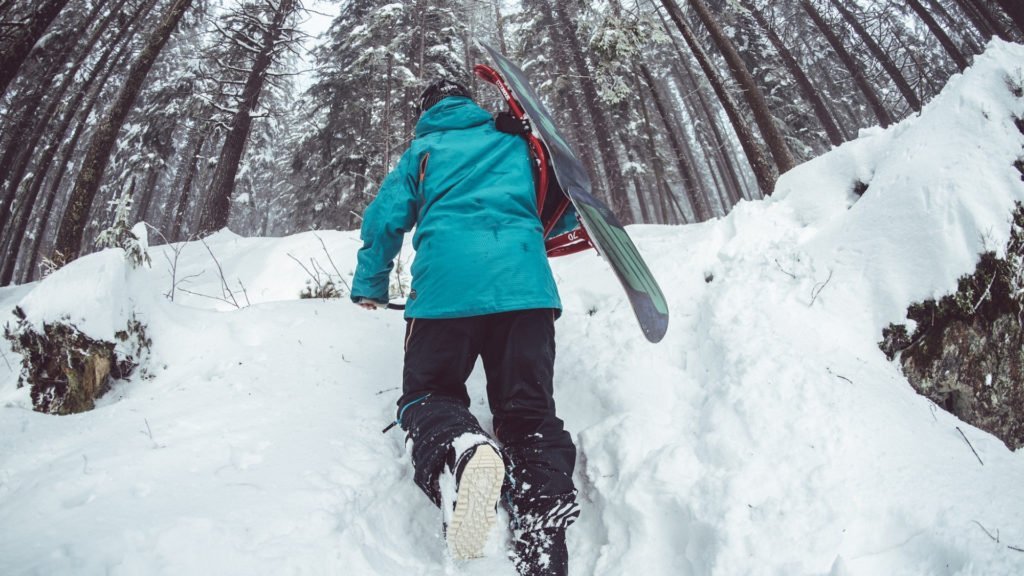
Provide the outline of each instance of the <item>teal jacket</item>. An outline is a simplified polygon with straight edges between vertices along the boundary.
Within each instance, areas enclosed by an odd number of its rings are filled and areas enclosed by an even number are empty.
[[[535,308],[562,308],[546,255],[537,209],[531,162],[524,138],[496,131],[491,115],[466,97],[448,97],[425,112],[416,125],[416,138],[381,185],[377,195],[365,212],[361,232],[362,242],[351,293],[354,302],[364,298],[385,303],[389,298],[389,275],[405,234],[415,229],[412,241],[416,254],[411,270],[413,280],[405,314],[407,318],[455,318]]]

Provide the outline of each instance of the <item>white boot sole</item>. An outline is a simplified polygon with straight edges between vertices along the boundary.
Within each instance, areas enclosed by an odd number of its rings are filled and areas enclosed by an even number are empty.
[[[454,509],[446,534],[447,541],[451,555],[456,559],[462,560],[482,557],[484,548],[496,521],[496,509],[505,473],[504,462],[498,453],[490,446],[485,444],[479,447],[467,463],[462,473]]]

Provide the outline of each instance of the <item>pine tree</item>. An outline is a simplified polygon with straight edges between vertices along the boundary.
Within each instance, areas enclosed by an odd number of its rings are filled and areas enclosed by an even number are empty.
[[[0,96],[3,96],[8,86],[16,75],[34,47],[67,4],[69,0],[45,0],[44,2],[33,4],[25,3],[21,5],[22,10],[31,6],[35,10],[30,14],[20,15],[16,13],[4,15],[13,19],[23,20],[26,24],[18,26],[13,25],[0,27],[0,30],[10,31],[0,36]]]
[[[167,7],[159,26],[153,31],[142,50],[133,62],[125,81],[116,99],[104,117],[92,139],[59,229],[55,246],[55,260],[68,262],[77,258],[82,248],[82,235],[93,200],[98,190],[117,135],[135,100],[150,69],[182,17],[191,4],[192,0],[173,0]]]
[[[296,0],[277,0],[277,2],[246,3],[227,15],[219,29],[232,50],[244,64],[238,64],[235,59],[230,60],[223,73],[228,74],[232,71],[245,72],[241,90],[232,104],[233,109],[208,195],[200,217],[199,234],[207,234],[227,225],[231,199],[240,162],[249,138],[253,117],[257,112],[261,95],[275,61],[297,40],[298,36],[291,23],[299,7]]]

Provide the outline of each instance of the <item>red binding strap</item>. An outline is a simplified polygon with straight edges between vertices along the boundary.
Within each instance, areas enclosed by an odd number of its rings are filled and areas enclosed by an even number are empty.
[[[526,137],[535,159],[538,164],[538,178],[536,189],[538,216],[542,213],[547,191],[549,177],[547,155],[542,142],[534,134],[530,133]],[[479,64],[474,67],[474,73],[483,80],[495,85],[508,105],[510,111],[514,117],[522,120],[525,116],[525,112],[521,105],[515,99],[499,73],[489,66]]]
[[[568,197],[563,197],[557,208],[547,222],[542,222],[547,256],[551,258],[576,253],[592,247],[596,248],[585,229],[581,226],[571,231],[552,238],[547,237],[563,216],[571,203]],[[526,135],[529,146],[538,165],[538,178],[536,189],[538,215],[542,216],[550,177],[549,173],[550,169],[546,149],[542,141],[532,132]],[[499,73],[488,65],[478,64],[473,69],[475,74],[483,80],[496,86],[507,104],[512,115],[518,119],[526,118],[525,110],[515,98]]]

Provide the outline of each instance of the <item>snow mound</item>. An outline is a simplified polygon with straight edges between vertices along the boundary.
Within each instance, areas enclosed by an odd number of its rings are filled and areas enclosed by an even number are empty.
[[[883,326],[902,319],[909,302],[952,290],[958,276],[972,269],[981,250],[1005,244],[1013,202],[1024,200],[1024,186],[1013,166],[1024,144],[1013,118],[1024,117],[1024,99],[1012,94],[1009,83],[1023,84],[1024,47],[997,41],[920,114],[886,130],[874,130],[783,176],[774,199],[742,204],[724,219],[686,227],[634,226],[631,231],[663,286],[673,315],[668,334],[658,346],[646,343],[610,270],[591,252],[553,262],[566,309],[557,326],[556,402],[580,449],[576,477],[583,513],[569,535],[572,574],[970,575],[1024,573],[1024,454],[1010,453],[998,439],[959,421],[916,394],[877,348]],[[129,308],[145,323],[152,339],[148,379],[119,383],[94,412],[57,418],[32,412],[26,389],[16,390],[13,369],[0,383],[0,572],[7,574],[515,574],[503,551],[506,533],[496,531],[486,559],[454,564],[444,554],[439,513],[414,486],[400,432],[379,433],[393,419],[401,378],[403,319],[393,312],[366,312],[342,300],[298,300],[313,261],[343,278],[352,272],[358,239],[355,232],[318,232],[283,238],[241,238],[224,231],[200,243],[150,248],[154,267],[126,272],[117,250],[85,257],[36,286],[0,291],[0,305],[8,309],[20,302],[34,320],[69,315],[97,334],[118,326]],[[482,370],[469,381],[475,411],[488,426]]]

